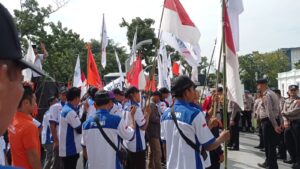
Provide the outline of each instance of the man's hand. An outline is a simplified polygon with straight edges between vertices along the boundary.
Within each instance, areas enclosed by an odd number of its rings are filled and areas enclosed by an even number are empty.
[[[134,116],[136,112],[137,108],[136,106],[131,106],[131,109],[130,114],[132,118],[133,120],[134,118]]]
[[[58,141],[54,141],[53,146],[53,150],[58,150],[59,149],[59,145]]]
[[[277,134],[281,134],[282,131],[280,126],[276,126],[278,127],[275,127],[275,131]]]
[[[219,157],[219,163],[223,163],[224,161],[224,154],[222,153]]]
[[[286,129],[290,128],[290,124],[289,121],[287,121],[285,120],[283,125],[285,129]]]
[[[230,139],[230,134],[229,130],[225,130],[220,133],[220,138],[224,141],[222,142],[227,141]]]

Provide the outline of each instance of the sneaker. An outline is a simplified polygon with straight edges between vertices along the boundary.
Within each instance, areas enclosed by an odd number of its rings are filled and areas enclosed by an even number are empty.
[[[291,164],[295,163],[295,161],[291,159],[289,160],[283,160],[283,162],[287,164]]]

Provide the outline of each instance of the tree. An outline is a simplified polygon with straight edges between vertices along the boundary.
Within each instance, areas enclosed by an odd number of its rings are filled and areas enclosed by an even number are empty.
[[[253,91],[257,90],[256,89],[255,86],[255,82],[257,78],[260,78],[267,77],[269,81],[269,86],[273,87],[277,87],[277,77],[278,73],[283,72],[288,70],[288,59],[286,55],[284,54],[282,50],[277,50],[277,51],[266,53],[261,54],[258,52],[254,52],[251,54],[246,55],[239,57],[240,68],[240,72],[242,83],[244,83],[246,89]]]
[[[143,45],[141,49],[142,56],[148,66],[149,64],[150,66],[151,60],[150,58],[156,55],[155,52],[155,50],[157,46],[157,39],[154,31],[155,29],[151,27],[153,26],[155,22],[154,20],[149,18],[143,19],[139,18],[141,17],[137,17],[133,19],[132,19],[131,23],[129,23],[123,18],[121,24],[120,22],[120,27],[126,27],[127,29],[127,33],[128,45],[131,46],[132,46],[134,35],[137,28],[137,43],[143,41],[143,40],[152,39],[152,44]]]
[[[68,82],[72,81],[76,59],[79,54],[81,62],[81,68],[86,74],[87,51],[85,45],[86,43],[80,37],[80,35],[63,26],[62,22],[55,23],[46,21],[52,13],[56,11],[66,4],[70,0],[55,0],[56,7],[54,10],[50,5],[46,8],[40,7],[36,0],[27,0],[22,3],[22,11],[14,10],[17,27],[21,35],[21,42],[24,53],[28,46],[27,39],[34,43],[38,44],[41,42],[45,43],[49,56],[46,60],[42,68],[58,81],[63,82]],[[114,49],[115,48],[119,54],[121,62],[124,63],[126,56],[124,47],[120,47],[111,40],[107,48],[107,54],[108,64],[105,70],[99,69],[101,74],[102,75],[113,71],[118,72],[117,65],[115,61]],[[94,56],[98,66],[100,65],[100,43],[95,40],[91,40],[92,50],[94,52]],[[51,31],[45,31],[46,29]]]

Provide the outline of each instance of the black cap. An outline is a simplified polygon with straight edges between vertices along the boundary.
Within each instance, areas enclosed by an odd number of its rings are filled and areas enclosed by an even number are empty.
[[[6,8],[0,3],[0,59],[3,60],[12,60],[21,64],[23,68],[29,68],[41,75],[45,75],[44,71],[40,69],[33,64],[26,61],[22,59],[22,55],[20,42],[15,24],[12,17]]]
[[[125,97],[129,97],[130,94],[137,93],[139,92],[139,88],[138,90],[135,86],[132,86],[128,88],[125,94]]]
[[[261,78],[263,79],[259,79],[255,82],[258,84],[267,84],[268,82],[269,81],[265,78]]]
[[[167,94],[171,92],[165,87],[161,88],[160,87],[159,92],[162,94]]]
[[[196,87],[194,83],[188,76],[184,75],[177,77],[174,82],[174,86],[172,88],[172,90],[171,88],[173,94],[178,95],[175,93],[180,93],[189,88],[193,86]]]
[[[299,89],[298,85],[290,85],[289,88],[289,90],[298,90]]]

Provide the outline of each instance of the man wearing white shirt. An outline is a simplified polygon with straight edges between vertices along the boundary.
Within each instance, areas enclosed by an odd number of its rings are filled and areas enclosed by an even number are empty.
[[[83,125],[82,142],[83,151],[84,156],[88,159],[88,169],[117,169],[121,168],[121,162],[117,153],[106,140],[101,133],[98,128],[95,122],[94,117],[89,117]],[[108,110],[112,108],[113,103],[111,99],[106,91],[97,91],[95,98],[95,106],[97,110],[95,114],[98,117],[100,125],[101,125],[105,133],[114,144],[119,148],[121,143],[121,139],[128,140],[133,140],[135,131],[134,130],[135,124],[134,120],[134,116],[136,109],[132,109],[130,113],[131,119],[129,127],[124,120],[118,116],[110,114]],[[105,152],[105,155],[102,153]]]
[[[53,140],[53,149],[52,164],[51,169],[61,169],[63,168],[61,159],[59,156],[59,151],[58,153],[59,147],[59,127],[60,113],[67,100],[66,97],[66,93],[67,89],[65,87],[61,87],[59,93],[60,91],[60,102],[58,102],[49,107],[49,120],[51,133]]]
[[[44,43],[40,43],[40,46],[42,50],[43,54],[39,54],[37,48],[37,46],[36,45],[32,45],[33,50],[35,55],[35,59],[34,64],[35,66],[42,70],[42,65],[45,60],[48,56],[48,53],[45,47]],[[32,74],[32,82],[34,82],[35,86],[36,84],[39,80],[40,75],[33,71]]]
[[[166,147],[166,161],[168,169],[205,169],[204,163],[205,157],[198,151],[201,151],[202,147],[206,150],[210,151],[220,147],[218,146],[231,137],[228,131],[223,131],[218,138],[215,138],[210,131],[208,127],[205,118],[200,110],[191,106],[190,103],[194,101],[195,84],[191,81],[189,77],[185,76],[179,76],[175,81],[172,91],[175,97],[174,107],[171,108],[165,111],[161,118],[161,139],[165,141]],[[178,127],[188,139],[192,141],[200,149],[197,151],[193,148],[184,140],[176,126],[172,117],[171,113],[174,113],[178,124]]]

